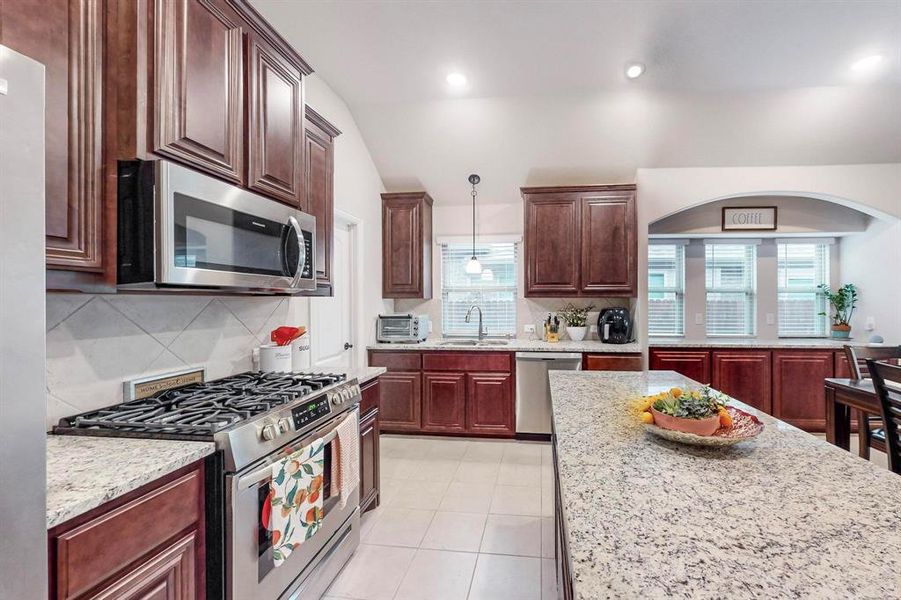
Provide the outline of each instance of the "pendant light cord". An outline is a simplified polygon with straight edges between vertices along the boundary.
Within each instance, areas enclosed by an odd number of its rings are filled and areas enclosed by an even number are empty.
[[[471,191],[472,199],[472,256],[474,259],[476,255],[475,250],[475,239],[476,215],[475,211],[476,193],[475,184],[472,184],[472,193]]]

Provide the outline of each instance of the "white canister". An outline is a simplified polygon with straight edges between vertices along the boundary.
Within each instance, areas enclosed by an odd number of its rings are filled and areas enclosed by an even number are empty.
[[[293,371],[309,371],[311,367],[311,355],[310,334],[307,332],[294,340],[291,345],[292,353],[292,367]]]
[[[288,372],[292,371],[292,346],[263,345],[259,349],[259,355],[260,371],[265,372]]]

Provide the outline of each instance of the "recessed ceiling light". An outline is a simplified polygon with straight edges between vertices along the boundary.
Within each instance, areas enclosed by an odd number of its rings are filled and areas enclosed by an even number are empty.
[[[467,78],[462,73],[456,72],[451,72],[446,76],[446,80],[448,84],[454,87],[461,87],[467,84]]]
[[[851,69],[858,72],[871,71],[880,65],[884,58],[882,54],[876,54],[861,58],[851,64]]]
[[[636,79],[644,73],[645,69],[645,65],[641,63],[636,62],[626,64],[625,74],[627,78],[632,79]]]

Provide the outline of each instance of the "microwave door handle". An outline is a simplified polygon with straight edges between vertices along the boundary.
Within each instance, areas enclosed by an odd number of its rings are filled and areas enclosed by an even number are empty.
[[[298,221],[293,215],[288,218],[288,224],[294,231],[297,237],[299,249],[298,256],[298,262],[295,275],[292,281],[291,286],[292,289],[298,289],[303,273],[303,267],[306,262],[306,249],[302,230]]]

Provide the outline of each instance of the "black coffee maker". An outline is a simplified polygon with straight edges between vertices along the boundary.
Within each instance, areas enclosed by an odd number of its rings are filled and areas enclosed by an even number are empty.
[[[597,324],[598,328],[598,334],[602,342],[614,344],[625,344],[633,341],[633,322],[628,309],[623,307],[615,307],[602,310],[599,315]]]

